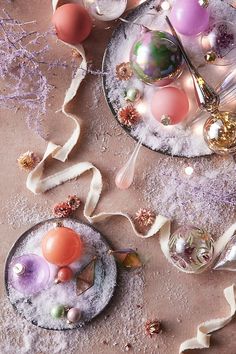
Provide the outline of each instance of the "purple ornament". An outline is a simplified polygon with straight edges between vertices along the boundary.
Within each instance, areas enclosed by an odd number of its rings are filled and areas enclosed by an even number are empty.
[[[209,20],[209,13],[207,9],[199,4],[198,0],[176,0],[172,9],[170,16],[171,21],[178,32],[186,36],[194,36],[199,34],[204,31],[208,28]]]
[[[49,280],[50,274],[49,266],[45,260],[41,257],[37,255],[33,254],[28,254],[15,258],[9,266],[9,280],[11,285],[18,291],[23,294],[27,296],[35,294],[39,292],[44,289],[47,285]]]

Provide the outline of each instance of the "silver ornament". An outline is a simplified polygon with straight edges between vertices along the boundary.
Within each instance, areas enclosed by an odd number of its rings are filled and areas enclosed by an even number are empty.
[[[235,233],[229,242],[228,242],[220,256],[216,264],[213,269],[216,270],[225,270],[236,271],[236,235]]]

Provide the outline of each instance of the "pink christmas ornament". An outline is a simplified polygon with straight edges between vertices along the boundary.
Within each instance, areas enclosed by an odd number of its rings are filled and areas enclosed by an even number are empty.
[[[189,103],[188,98],[184,91],[175,87],[167,87],[157,91],[152,97],[151,106],[151,110],[154,118],[160,122],[164,125],[172,125],[177,124],[183,121],[186,117],[188,113],[189,109]]]
[[[199,34],[204,31],[208,28],[209,20],[209,13],[206,7],[201,6],[198,0],[176,0],[173,7],[170,15],[170,19],[173,25],[179,33],[188,36],[194,36]]]

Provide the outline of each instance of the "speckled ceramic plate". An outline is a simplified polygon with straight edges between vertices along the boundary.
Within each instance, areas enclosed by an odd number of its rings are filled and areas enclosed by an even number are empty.
[[[109,246],[104,237],[96,230],[90,226],[82,223],[75,219],[66,218],[62,219],[57,218],[44,221],[34,226],[21,235],[15,243],[10,251],[5,264],[5,284],[7,295],[14,308],[23,318],[40,327],[51,330],[66,330],[79,328],[99,315],[108,304],[112,297],[116,286],[117,270],[115,259],[112,255],[108,254]],[[56,285],[54,282],[54,273],[59,267],[49,265],[55,268],[50,268],[52,275],[46,289],[42,290],[38,293],[27,298],[15,290],[10,283],[9,274],[9,267],[13,258],[29,253],[34,253],[40,255],[41,249],[41,240],[45,233],[54,226],[56,221],[62,221],[64,226],[69,227],[80,233],[84,246],[86,250],[85,255],[79,262],[73,263],[75,272],[83,268],[91,260],[91,256],[97,255],[97,260],[95,270],[95,278],[94,285],[88,290],[80,296],[76,296],[76,282],[73,280],[67,283]],[[75,325],[69,325],[65,318],[58,320],[52,319],[50,315],[50,306],[61,303],[66,306],[82,308],[82,320]],[[42,308],[39,307],[43,304]]]

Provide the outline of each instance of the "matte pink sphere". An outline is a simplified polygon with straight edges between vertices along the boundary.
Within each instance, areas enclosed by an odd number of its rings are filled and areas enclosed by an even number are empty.
[[[189,103],[188,98],[184,91],[175,87],[167,87],[157,91],[152,98],[151,105],[151,109],[152,113],[156,120],[157,120],[165,125],[172,125],[177,124],[183,121],[186,117],[188,113],[189,109]]]
[[[204,31],[208,28],[209,22],[209,13],[207,9],[203,7],[199,4],[198,0],[176,0],[172,9],[170,16],[173,25],[178,32],[184,35],[188,36],[192,36],[197,35]]]

